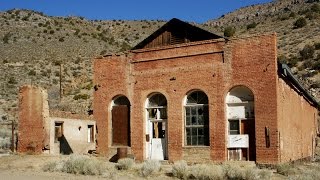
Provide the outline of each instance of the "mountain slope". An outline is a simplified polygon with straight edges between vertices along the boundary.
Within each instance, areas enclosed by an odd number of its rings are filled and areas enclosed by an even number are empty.
[[[18,86],[25,84],[36,84],[48,89],[50,108],[81,113],[85,113],[91,108],[92,92],[92,58],[106,54],[124,51],[135,45],[165,23],[157,20],[153,21],[142,20],[138,21],[125,21],[119,20],[107,21],[90,21],[80,17],[51,17],[38,12],[27,10],[12,10],[0,13],[0,120],[14,119],[17,108],[17,102]],[[226,27],[233,27],[236,31],[235,36],[242,36],[277,31],[279,60],[289,63],[296,74],[305,84],[316,97],[320,98],[320,77],[319,73],[320,65],[320,31],[320,7],[319,2],[306,2],[302,0],[283,0],[270,3],[242,8],[236,11],[227,14],[218,19],[209,21],[203,24],[193,24],[223,36]],[[307,24],[300,28],[294,27],[294,23],[301,17],[306,19]],[[63,92],[61,102],[59,93],[60,72]],[[310,45],[306,51],[307,56],[300,52],[306,45]],[[314,50],[311,57],[308,50]]]

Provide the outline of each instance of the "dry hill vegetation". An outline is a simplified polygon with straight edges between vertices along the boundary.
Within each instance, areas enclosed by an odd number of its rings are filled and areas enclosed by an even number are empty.
[[[112,20],[88,20],[82,17],[52,17],[36,11],[15,9],[0,13],[0,121],[7,121],[16,118],[18,87],[24,84],[33,84],[42,86],[48,90],[50,108],[79,113],[86,113],[91,107],[93,85],[92,80],[92,59],[97,56],[124,51],[129,49],[142,40],[166,22],[159,20],[138,20],[134,21]],[[305,85],[315,96],[319,98],[320,82],[320,5],[319,0],[278,0],[270,3],[246,7],[227,14],[215,20],[211,20],[203,24],[193,24],[220,35],[231,36],[245,36],[262,33],[276,32],[278,36],[278,49],[279,61],[288,63],[292,68],[293,72],[303,81]],[[60,102],[59,94],[60,72],[63,91],[63,96]]]

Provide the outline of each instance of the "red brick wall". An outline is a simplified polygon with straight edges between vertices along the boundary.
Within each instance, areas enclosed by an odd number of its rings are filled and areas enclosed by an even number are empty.
[[[293,160],[301,159],[309,157],[313,157],[315,146],[315,142],[317,122],[317,110],[313,107],[300,95],[286,83],[283,79],[279,78],[278,81],[278,92],[279,96],[278,101],[279,130],[279,135],[280,143],[279,141],[280,151],[280,161],[285,162]]]
[[[183,100],[188,92],[195,89],[204,91],[209,99],[209,110],[210,148],[201,148],[201,151],[208,151],[213,161],[227,161],[227,150],[226,146],[227,132],[227,121],[225,115],[225,99],[228,92],[233,86],[243,85],[251,89],[255,97],[256,146],[257,162],[264,163],[275,163],[279,161],[278,120],[277,107],[277,90],[276,35],[269,35],[255,36],[241,39],[207,41],[149,49],[136,50],[126,55],[118,56],[111,56],[94,60],[94,84],[100,88],[94,93],[94,116],[97,122],[98,130],[98,152],[106,156],[111,145],[110,112],[112,99],[118,95],[125,95],[131,102],[131,149],[136,158],[142,161],[145,157],[145,103],[149,94],[160,91],[167,99],[168,125],[168,152],[169,160],[175,161],[184,158],[184,114]],[[270,128],[271,147],[267,148],[265,141],[265,126]]]
[[[44,146],[45,136],[44,124],[43,119],[44,119],[43,114],[43,91],[41,88],[30,86],[22,86],[19,91],[19,122],[18,145],[18,152],[28,152],[41,153]]]

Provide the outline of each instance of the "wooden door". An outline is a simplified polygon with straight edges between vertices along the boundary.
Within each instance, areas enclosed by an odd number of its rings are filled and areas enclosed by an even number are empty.
[[[113,106],[112,111],[112,145],[115,146],[130,146],[130,124],[129,109],[127,105],[120,105],[118,106]]]
[[[241,134],[248,134],[249,138],[249,159],[251,161],[255,161],[256,159],[256,154],[255,137],[255,123],[254,119],[250,119],[246,120],[242,120],[241,123]],[[243,157],[244,158],[248,157],[247,155],[247,151],[246,149],[242,149],[242,153]]]

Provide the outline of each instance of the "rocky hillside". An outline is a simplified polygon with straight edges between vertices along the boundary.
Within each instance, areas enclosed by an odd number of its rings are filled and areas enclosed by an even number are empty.
[[[18,86],[25,84],[36,84],[48,89],[50,108],[81,113],[85,113],[91,108],[92,92],[92,57],[100,56],[105,54],[119,52],[129,49],[166,22],[156,20],[152,21],[148,20],[132,21],[115,20],[93,21],[87,20],[81,17],[53,17],[47,16],[42,13],[28,10],[15,10],[0,12],[0,122],[14,119],[17,108],[17,102]],[[194,24],[220,35],[244,36],[268,32],[277,32],[278,38],[279,57],[280,61],[289,63],[296,75],[304,81],[307,88],[320,99],[320,77],[319,72],[320,66],[320,2],[296,0],[281,0],[266,4],[246,7],[222,16],[218,19],[209,21],[203,24]],[[60,79],[62,86],[62,98],[60,101]],[[297,23],[298,19],[304,19],[302,24]],[[235,33],[227,34],[230,29]]]

